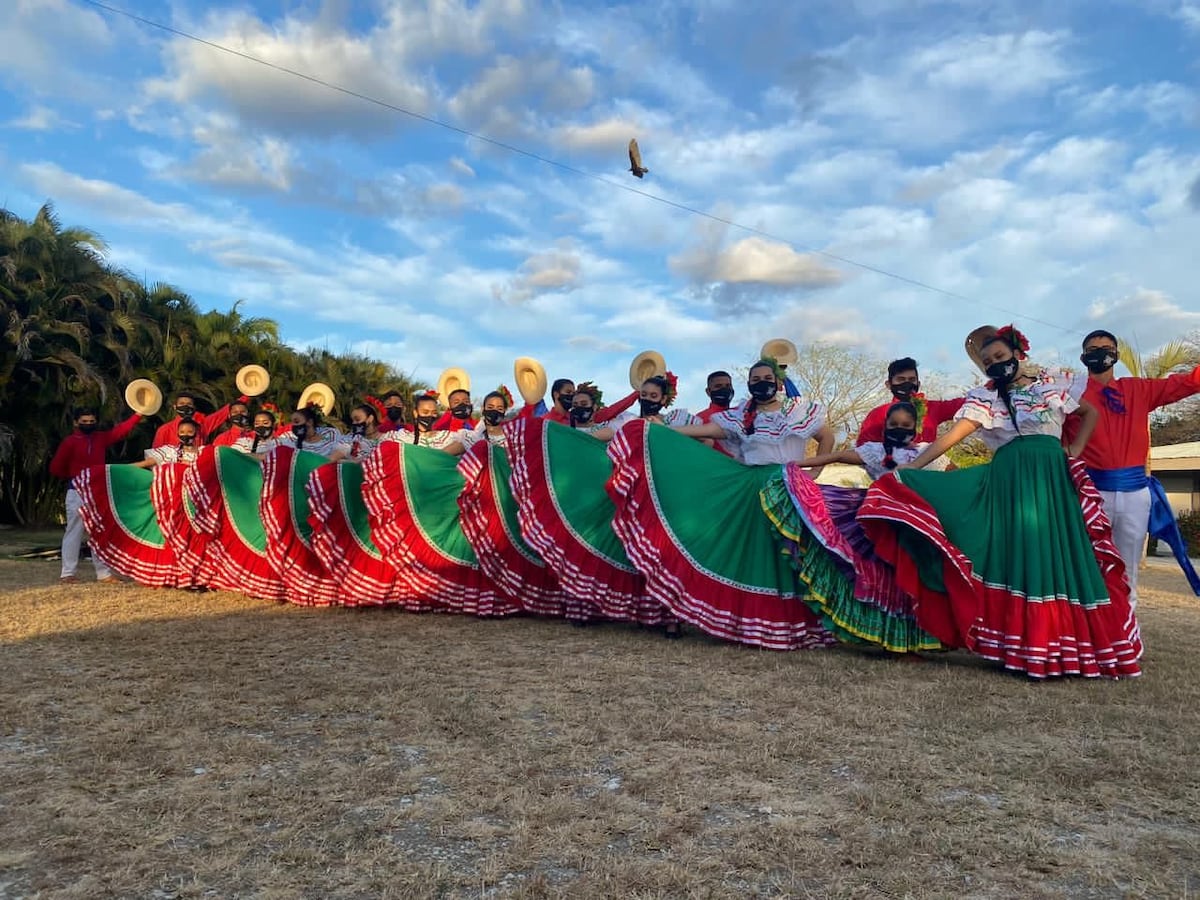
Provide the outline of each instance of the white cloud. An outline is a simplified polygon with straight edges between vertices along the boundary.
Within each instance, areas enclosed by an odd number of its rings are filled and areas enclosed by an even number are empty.
[[[504,285],[494,284],[492,289],[494,298],[513,304],[520,304],[542,294],[554,292],[569,292],[580,286],[581,280],[582,264],[579,254],[567,243],[558,248],[533,254],[522,263],[517,274]]]
[[[1188,31],[1196,34],[1200,34],[1200,5],[1185,0],[1185,2],[1181,2],[1174,16],[1185,26]]]
[[[467,163],[462,159],[458,157],[452,157],[448,164],[451,169],[458,174],[470,178],[476,178],[476,171]]]
[[[569,150],[608,152],[618,157],[626,149],[630,139],[638,136],[640,126],[636,119],[613,116],[595,123],[584,125],[571,124],[559,127],[553,137],[555,143]]]
[[[985,91],[990,94],[1004,96],[1047,92],[1050,87],[1073,76],[1074,68],[1064,57],[1070,39],[1068,33],[1031,30],[1021,33],[962,35],[920,50],[910,57],[909,66],[932,86],[960,91]]]
[[[839,282],[842,277],[840,272],[822,263],[814,255],[798,253],[788,245],[754,236],[740,240],[719,251],[715,256],[705,252],[679,255],[671,259],[672,268],[681,274],[700,282],[722,282],[736,284],[758,284],[779,287],[814,288],[830,286]]]
[[[41,105],[35,105],[23,116],[13,120],[7,123],[12,127],[24,130],[37,131],[48,131],[78,129],[78,125],[63,118],[59,113],[52,109]]]
[[[1072,136],[1062,140],[1030,161],[1025,167],[1025,173],[1051,179],[1061,184],[1069,184],[1090,181],[1101,176],[1114,173],[1122,161],[1125,148],[1119,143],[1110,139]]]
[[[94,10],[63,0],[9,0],[0,12],[0,31],[4,36],[4,48],[0,56],[0,76],[40,96],[52,95],[82,101],[98,99],[104,92],[101,80],[85,71],[85,61],[107,55],[114,49],[116,38],[105,19]]]
[[[560,115],[582,109],[592,101],[595,89],[595,73],[586,66],[567,67],[559,58],[548,56],[531,56],[517,57],[504,55],[457,92],[446,105],[454,118],[490,137],[507,137],[536,133],[538,114]]]
[[[169,74],[145,83],[147,99],[185,106],[209,104],[233,114],[243,123],[283,134],[352,135],[361,138],[377,138],[394,132],[404,120],[399,114],[345,94],[201,44],[178,38],[164,46],[165,61]],[[431,110],[431,91],[421,78],[406,70],[405,44],[384,45],[378,30],[359,37],[320,20],[304,21],[289,16],[273,28],[247,12],[215,12],[198,30],[203,38],[247,55],[421,113]]]
[[[1167,342],[1200,328],[1200,310],[1183,308],[1176,299],[1163,291],[1141,287],[1121,296],[1095,299],[1088,307],[1084,322],[1086,329],[1104,328],[1132,342],[1145,353]]]

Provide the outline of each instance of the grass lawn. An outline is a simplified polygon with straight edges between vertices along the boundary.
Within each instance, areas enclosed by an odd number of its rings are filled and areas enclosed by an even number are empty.
[[[0,897],[850,897],[1186,897],[1200,891],[1200,681],[1195,664],[1200,608],[1178,572],[1161,566],[1144,573],[1142,623],[1147,649],[1141,680],[1033,683],[956,653],[908,664],[844,649],[780,654],[720,644],[691,632],[678,642],[622,625],[579,629],[539,620],[485,621],[387,611],[312,610],[251,601],[233,594],[191,594],[126,586],[57,586],[57,562],[2,560],[0,572]]]

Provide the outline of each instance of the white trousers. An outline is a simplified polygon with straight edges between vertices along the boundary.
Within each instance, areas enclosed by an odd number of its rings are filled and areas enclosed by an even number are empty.
[[[85,531],[83,520],[80,514],[81,496],[74,488],[69,488],[66,495],[66,526],[61,551],[62,562],[61,577],[71,577],[76,575],[81,547]],[[92,560],[98,580],[112,576],[111,570],[100,561],[93,551]]]
[[[1114,543],[1125,565],[1131,590],[1130,597],[1131,606],[1136,607],[1137,597],[1138,572],[1147,535],[1151,503],[1151,495],[1148,487],[1137,491],[1121,492],[1100,491],[1106,513],[1111,521]]]

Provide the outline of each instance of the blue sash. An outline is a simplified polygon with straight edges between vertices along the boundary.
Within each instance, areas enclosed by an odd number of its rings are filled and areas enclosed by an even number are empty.
[[[1200,577],[1195,570],[1188,556],[1186,544],[1181,533],[1174,513],[1169,503],[1164,489],[1158,480],[1146,475],[1144,467],[1136,466],[1110,470],[1088,469],[1089,474],[1099,490],[1110,492],[1134,492],[1148,487],[1151,497],[1151,506],[1148,527],[1149,536],[1167,543],[1196,596],[1200,596]]]
[[[790,378],[791,377],[785,377],[784,381],[785,395],[788,397],[796,397],[800,396],[800,392],[798,388]]]

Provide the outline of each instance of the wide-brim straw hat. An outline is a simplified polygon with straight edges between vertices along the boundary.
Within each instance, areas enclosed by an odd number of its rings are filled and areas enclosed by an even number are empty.
[[[314,403],[319,407],[323,415],[328,415],[332,412],[335,402],[335,394],[331,387],[324,383],[316,382],[307,386],[301,393],[297,408],[302,409]]]
[[[453,391],[464,390],[470,393],[471,385],[470,377],[466,371],[457,367],[451,367],[444,370],[439,377],[436,388],[441,403],[444,407],[449,407],[449,396]]]
[[[515,360],[513,372],[518,392],[526,404],[534,406],[545,398],[548,388],[548,379],[544,368],[540,362],[530,357],[520,357]]]
[[[265,393],[270,386],[270,376],[266,369],[259,365],[251,364],[242,367],[235,376],[235,384],[240,394],[251,397],[256,397]]]
[[[130,382],[125,389],[125,399],[127,404],[135,413],[146,417],[155,415],[162,408],[163,396],[161,389],[152,381],[142,378]]]
[[[664,375],[667,370],[665,360],[662,354],[656,351],[650,350],[638,354],[632,361],[629,371],[630,386],[635,390],[639,390],[648,378],[658,375]]]
[[[768,341],[761,347],[760,358],[774,358],[778,364],[786,367],[798,363],[798,349],[792,341],[784,338],[775,338]]]
[[[985,342],[997,334],[998,328],[991,325],[983,325],[973,330],[967,337],[965,341],[965,348],[968,355],[981,372],[986,372],[986,366],[982,359],[982,348]]]

